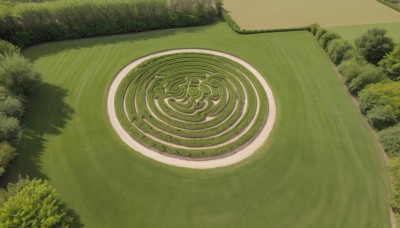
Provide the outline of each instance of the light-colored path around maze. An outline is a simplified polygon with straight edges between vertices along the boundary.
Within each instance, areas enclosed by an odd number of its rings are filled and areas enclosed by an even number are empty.
[[[180,167],[196,169],[208,169],[228,166],[239,162],[250,156],[262,146],[270,134],[274,125],[276,116],[276,106],[272,91],[263,77],[256,69],[246,62],[234,56],[224,53],[210,50],[200,49],[178,49],[152,54],[135,60],[120,71],[115,78],[110,87],[107,100],[107,110],[112,125],[116,132],[125,143],[134,150],[139,152],[145,156],[160,162],[171,165]],[[228,156],[212,158],[205,160],[189,160],[182,158],[167,156],[144,146],[132,138],[124,129],[118,120],[115,108],[115,98],[119,85],[132,69],[136,67],[140,64],[148,60],[153,58],[171,54],[177,54],[179,53],[202,53],[225,57],[240,64],[249,70],[259,81],[263,87],[267,95],[269,107],[267,120],[260,132],[250,143],[239,151]]]

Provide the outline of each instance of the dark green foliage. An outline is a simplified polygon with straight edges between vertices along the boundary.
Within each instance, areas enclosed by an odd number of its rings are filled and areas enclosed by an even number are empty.
[[[0,55],[9,55],[15,53],[19,53],[20,49],[16,46],[4,40],[1,40],[0,38]]]
[[[363,113],[367,113],[371,109],[376,106],[383,106],[390,105],[400,113],[400,82],[389,82],[387,83],[381,83],[373,84],[368,86],[363,90],[359,94],[360,108]]]
[[[338,68],[340,73],[343,75],[345,84],[347,85],[355,78],[363,72],[363,67],[365,64],[364,62],[359,60],[355,58],[351,58],[351,59],[346,60],[341,63]]]
[[[311,24],[310,27],[310,32],[315,36],[317,32],[317,31],[320,27],[320,25],[318,24]]]
[[[59,195],[53,187],[47,184],[47,182],[39,179],[28,180],[22,179],[22,184],[18,184],[10,187],[11,193],[5,193],[6,197],[0,208],[0,223],[7,227],[18,227],[22,228],[35,227],[68,227],[72,220],[68,215],[59,199]]]
[[[30,181],[28,177],[24,178],[19,177],[19,178],[18,182],[14,183],[9,183],[7,184],[7,188],[3,189],[4,188],[0,188],[0,207],[11,197],[12,197],[18,193],[19,191],[27,185],[28,185]]]
[[[230,15],[229,12],[228,12],[224,9],[222,9],[222,16],[224,20],[229,26],[233,31],[240,33],[242,31],[238,24],[236,23]]]
[[[393,125],[397,123],[400,118],[400,82],[388,82],[384,83],[379,83],[370,85],[360,92],[359,97],[361,111],[366,115],[368,119],[372,126],[379,130]]]
[[[384,106],[377,106],[368,111],[366,116],[367,116],[368,121],[375,129],[380,130],[393,125],[398,122],[397,119],[397,115],[396,110],[391,106],[388,105]]]
[[[0,145],[0,177],[5,171],[5,169],[10,161],[14,158],[16,154],[16,150],[13,146],[6,142],[1,142]]]
[[[340,35],[336,33],[331,31],[328,31],[322,35],[319,40],[319,43],[323,49],[326,49],[330,43],[331,42],[336,39],[340,39],[341,37]]]
[[[376,83],[383,81],[387,79],[388,79],[382,69],[378,68],[371,64],[365,64],[360,68],[361,70],[357,76],[351,80],[348,86],[350,92],[356,95],[366,86],[369,84]]]
[[[22,47],[41,42],[74,38],[88,37],[102,35],[144,31],[149,30],[201,25],[208,24],[216,20],[219,14],[219,10],[212,0],[148,0],[142,1],[120,0],[111,1],[105,0],[61,0],[52,2],[36,3],[29,3],[19,4],[14,7],[12,14],[0,16],[0,38],[7,40]]]
[[[324,35],[327,31],[327,30],[321,27],[318,27],[315,35],[316,40],[319,41],[322,35]]]
[[[400,213],[400,157],[395,157],[391,159],[390,160],[390,168],[392,176],[391,189],[392,195],[391,200],[391,204],[392,208],[395,213]]]
[[[400,46],[398,46],[395,50],[386,55],[385,56],[379,63],[379,67],[380,65],[384,70],[386,72],[387,76],[393,80],[398,81],[400,80]]]
[[[394,46],[393,40],[386,36],[387,31],[384,29],[378,28],[374,28],[367,31],[364,35],[360,37],[355,40],[355,44],[360,54],[369,62],[376,65],[385,55],[393,50]]]
[[[327,52],[332,61],[336,64],[339,64],[344,60],[349,57],[350,54],[353,49],[353,47],[347,40],[341,39],[335,39],[330,42],[327,48]]]
[[[11,93],[17,96],[26,96],[32,94],[36,89],[40,82],[40,74],[34,68],[30,61],[24,58],[18,54],[13,54],[11,55],[7,55],[2,58],[0,62],[0,83],[6,87]]]
[[[19,120],[14,117],[8,117],[3,114],[0,114],[0,142],[6,141],[10,142],[14,144],[17,142],[20,137],[21,133],[21,129],[20,127]]]
[[[21,101],[15,97],[9,96],[4,99],[5,100],[0,100],[0,113],[2,113],[9,117],[14,117],[18,119],[21,119],[23,115],[24,109],[24,107]]]
[[[398,125],[386,129],[379,132],[379,137],[382,144],[384,148],[386,153],[391,157],[400,155],[400,125]]]

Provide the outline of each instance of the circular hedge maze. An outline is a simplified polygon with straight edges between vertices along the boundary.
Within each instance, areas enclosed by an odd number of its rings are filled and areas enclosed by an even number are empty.
[[[263,143],[271,130],[265,127],[272,124],[266,124],[269,120],[271,98],[265,87],[266,83],[261,75],[254,75],[255,70],[238,62],[235,57],[223,53],[198,49],[183,49],[154,54],[135,61],[122,70],[113,83],[109,95],[109,114],[114,127],[124,141],[133,148],[143,153],[151,153],[157,157],[163,156],[172,159],[177,159],[203,162],[215,159],[222,159],[239,153],[243,150],[247,153],[252,152],[260,146],[250,145],[259,137],[260,133],[264,135]],[[275,119],[275,109],[273,119]]]

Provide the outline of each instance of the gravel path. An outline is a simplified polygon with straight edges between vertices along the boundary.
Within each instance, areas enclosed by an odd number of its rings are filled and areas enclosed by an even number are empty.
[[[260,148],[267,139],[273,127],[276,116],[276,107],[274,98],[271,90],[264,78],[256,69],[246,62],[238,58],[228,54],[204,49],[176,49],[178,50],[173,50],[161,52],[149,55],[136,60],[128,65],[119,72],[112,83],[108,93],[107,104],[107,110],[112,125],[116,132],[124,142],[134,150],[139,152],[145,156],[160,162],[171,165],[180,167],[196,169],[208,169],[222,167],[237,163],[245,159],[250,156]],[[117,116],[115,109],[115,96],[118,89],[119,85],[127,74],[134,68],[143,62],[156,57],[171,54],[176,54],[179,53],[203,53],[215,55],[227,58],[240,64],[254,74],[264,88],[268,98],[269,108],[268,119],[258,135],[246,146],[239,151],[229,156],[212,158],[205,160],[187,160],[162,154],[156,151],[150,149],[142,145],[131,137],[123,128],[119,122]]]

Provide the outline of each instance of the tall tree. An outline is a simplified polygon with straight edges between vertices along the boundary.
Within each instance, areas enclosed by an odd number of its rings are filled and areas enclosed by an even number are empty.
[[[393,40],[386,36],[387,30],[380,28],[374,28],[367,31],[364,35],[360,37],[355,40],[355,44],[357,48],[360,53],[367,61],[376,65],[385,55],[393,50],[394,46]]]

